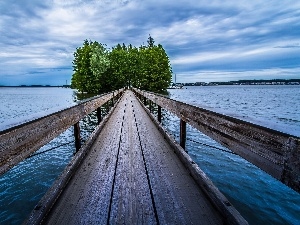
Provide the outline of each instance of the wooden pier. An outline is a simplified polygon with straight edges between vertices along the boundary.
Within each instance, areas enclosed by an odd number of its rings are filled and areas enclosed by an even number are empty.
[[[181,161],[177,154],[183,154],[187,159],[192,161],[184,152],[173,148],[164,137],[131,91],[126,91],[122,98],[105,124],[91,145],[86,150],[86,155],[64,188],[62,192],[54,185],[53,190],[46,195],[28,220],[28,224],[33,224],[42,221],[46,224],[200,224],[246,224],[244,220],[217,189],[214,190],[219,202],[227,212],[223,214],[200,187],[198,183],[212,185],[209,180],[205,178],[196,180],[190,175],[190,171],[185,163]],[[52,200],[53,194],[60,195],[58,199],[47,213],[42,212]],[[65,179],[70,171],[69,168],[61,178]]]
[[[185,151],[185,127],[188,122],[245,158],[257,164],[274,176],[279,176],[283,182],[299,192],[299,138],[284,134],[182,103],[171,100],[161,96],[135,89],[131,91],[122,89],[86,101],[78,105],[5,131],[0,132],[0,173],[4,173],[19,162],[26,158],[69,127],[74,125],[74,130],[77,152],[62,174],[36,206],[24,224],[248,224],[226,198],[213,184],[201,169],[196,165]],[[180,144],[168,135],[160,124],[162,106],[180,116]],[[78,121],[91,112],[96,110],[99,124],[88,140],[81,147],[80,136],[80,130]],[[104,105],[115,105],[106,117],[102,118],[100,107]],[[155,103],[157,110],[157,121],[150,112]],[[142,104],[150,100],[150,111]],[[253,146],[257,146],[256,152],[252,150]]]

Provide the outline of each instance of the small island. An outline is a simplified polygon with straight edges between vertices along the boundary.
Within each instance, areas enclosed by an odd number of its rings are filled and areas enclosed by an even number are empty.
[[[73,70],[74,71],[71,82],[71,87],[83,93],[98,94],[108,92],[125,87],[136,87],[143,90],[161,93],[166,91],[166,90],[170,85],[172,77],[172,71],[168,55],[161,44],[155,45],[154,40],[150,35],[147,41],[148,45],[142,45],[139,47],[131,46],[133,45],[118,44],[111,49],[108,49],[105,44],[102,44],[96,41],[92,42],[92,41],[85,40],[82,47],[78,47],[74,53]]]

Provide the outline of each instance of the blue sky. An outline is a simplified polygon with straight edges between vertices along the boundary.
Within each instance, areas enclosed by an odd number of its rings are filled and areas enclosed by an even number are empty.
[[[173,70],[177,75],[177,82],[195,82],[226,81],[244,79],[251,79],[300,78],[300,1],[290,0],[275,1],[261,0],[242,1],[224,0],[213,0],[207,1],[197,0],[84,0],[0,0],[0,85],[43,84],[59,85],[71,82],[73,53],[86,39],[103,43],[112,48],[118,43],[132,44],[138,46],[146,42],[150,33],[156,43],[162,44],[168,53]]]

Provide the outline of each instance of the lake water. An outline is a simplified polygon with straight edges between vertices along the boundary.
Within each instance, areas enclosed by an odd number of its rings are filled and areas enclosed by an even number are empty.
[[[237,156],[229,153],[224,148],[188,125],[187,149],[190,155],[207,174],[216,185],[251,224],[300,224],[300,195],[263,172],[251,164]],[[189,87],[185,89],[178,89],[169,90],[171,98],[212,110],[298,136],[300,136],[300,86],[213,86],[209,87]],[[71,128],[39,150],[41,152],[57,146],[64,145],[42,154],[29,158],[16,166],[8,172],[0,177],[0,224],[20,224],[24,220],[73,156],[74,146],[73,129]],[[10,127],[59,110],[74,105],[77,98],[71,89],[57,88],[0,88],[0,130],[6,129]],[[167,129],[177,138],[179,121],[175,116],[165,112],[163,122]],[[81,128],[85,139],[87,134],[91,132],[95,124],[95,116],[93,115],[81,121]]]
[[[251,224],[300,224],[300,194],[295,192],[250,163],[236,155],[225,152],[227,150],[206,136],[202,134],[188,125],[187,130],[187,139],[192,141],[187,141],[187,150],[193,159],[207,175],[211,178],[213,182],[247,220]],[[207,87],[188,87],[185,89],[170,89],[170,98],[185,102],[234,117],[300,137],[300,86],[209,86]],[[168,122],[166,122],[169,131],[178,141],[178,133],[179,119],[168,113]],[[224,151],[214,148],[214,146],[226,150]],[[207,147],[208,144],[213,147]]]

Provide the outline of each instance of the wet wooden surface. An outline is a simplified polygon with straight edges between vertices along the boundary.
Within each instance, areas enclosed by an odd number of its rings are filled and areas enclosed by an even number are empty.
[[[109,120],[92,146],[87,156],[77,170],[43,222],[49,224],[224,224],[225,219],[209,200],[190,174],[190,172],[179,159],[172,148],[168,143],[142,107],[131,91],[126,91]]]

